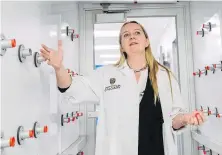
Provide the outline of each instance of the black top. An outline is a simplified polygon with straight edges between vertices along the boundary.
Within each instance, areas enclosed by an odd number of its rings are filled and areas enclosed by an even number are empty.
[[[64,93],[70,86],[66,88],[62,88],[58,87],[59,91],[62,93]]]
[[[159,100],[157,98],[156,105],[154,103],[154,92],[148,75],[146,87],[140,104],[139,115],[139,140],[138,151],[138,155],[164,155],[164,148],[162,130],[162,125],[164,121],[163,119],[162,112],[161,104]]]

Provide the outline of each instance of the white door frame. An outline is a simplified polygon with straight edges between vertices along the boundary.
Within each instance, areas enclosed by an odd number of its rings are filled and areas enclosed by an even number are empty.
[[[189,9],[189,3],[175,3],[171,4],[111,4],[109,9],[116,10],[120,10],[127,9],[131,10],[127,14],[127,18],[130,17],[160,17],[166,16],[167,17],[171,16],[176,17],[176,26],[178,43],[178,47],[179,53],[178,52],[179,70],[180,70],[179,75],[180,80],[181,91],[184,101],[184,103],[190,111],[195,109],[195,97],[194,80],[192,75],[193,69],[193,59],[191,39],[191,27]],[[80,32],[80,70],[81,74],[88,74],[94,70],[94,51],[93,47],[94,43],[94,37],[93,33],[95,20],[95,15],[98,13],[102,13],[102,8],[99,3],[95,4],[80,3],[79,6]],[[181,136],[182,142],[180,139],[179,143],[183,143],[183,147],[184,148],[179,148],[180,152],[180,155],[198,154],[197,150],[195,149],[197,145],[196,142],[191,139],[191,132],[186,132]],[[92,155],[95,153],[91,153],[92,149],[87,155]],[[89,129],[95,129],[92,125]],[[91,110],[96,107],[92,107],[89,109]]]

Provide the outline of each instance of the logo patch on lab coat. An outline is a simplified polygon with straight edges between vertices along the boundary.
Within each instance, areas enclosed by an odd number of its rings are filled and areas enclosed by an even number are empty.
[[[116,79],[114,78],[110,78],[110,84],[113,85],[115,83]]]
[[[108,91],[116,89],[120,89],[121,85],[115,85],[113,84],[117,81],[116,80],[115,78],[110,78],[110,82],[111,86],[109,86],[105,87],[105,92]]]

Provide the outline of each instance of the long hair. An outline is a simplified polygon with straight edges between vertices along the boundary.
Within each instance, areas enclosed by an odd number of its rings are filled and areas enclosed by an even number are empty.
[[[159,66],[163,67],[166,71],[167,71],[170,83],[171,91],[171,96],[172,94],[172,90],[170,74],[170,70],[164,66],[160,64],[157,60],[155,60],[154,56],[153,56],[150,44],[149,45],[149,46],[145,48],[145,55],[147,64],[149,68],[149,76],[153,90],[154,90],[154,100],[156,104],[156,100],[158,97],[158,92],[157,77],[157,73],[159,69]],[[125,52],[120,50],[121,54],[121,56],[119,60],[115,66],[120,66],[125,62],[126,58]],[[146,39],[149,39],[147,33],[142,25],[135,21],[130,21],[123,24],[122,28],[126,25],[130,23],[135,23],[139,25],[142,29],[143,33],[144,32]],[[121,35],[119,35],[119,39],[120,49],[122,44],[121,41]]]

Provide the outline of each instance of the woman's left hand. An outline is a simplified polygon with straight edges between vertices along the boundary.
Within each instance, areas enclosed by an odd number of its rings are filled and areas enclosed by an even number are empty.
[[[184,117],[186,124],[193,125],[202,125],[205,121],[206,120],[203,112],[199,111],[194,111],[194,112],[186,114],[185,115]]]

